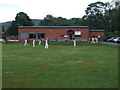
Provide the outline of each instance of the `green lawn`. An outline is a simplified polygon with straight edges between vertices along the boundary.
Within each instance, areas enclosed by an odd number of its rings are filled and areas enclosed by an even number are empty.
[[[0,41],[0,90],[2,87],[2,43]]]
[[[49,42],[49,49],[44,49],[44,45],[38,46],[40,45],[36,45],[36,47],[32,47],[32,43],[27,46],[23,46],[23,44],[21,43],[3,43],[2,48],[2,59],[3,65],[2,63],[3,73],[3,88],[117,88],[118,86],[118,46],[106,45],[98,44],[84,43],[80,43],[82,42],[77,43],[77,47],[74,47],[72,42]]]

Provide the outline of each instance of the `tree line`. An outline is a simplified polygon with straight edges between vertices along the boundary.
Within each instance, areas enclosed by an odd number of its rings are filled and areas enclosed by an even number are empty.
[[[104,3],[99,1],[100,2],[97,2],[89,4],[85,11],[86,14],[81,18],[74,18],[68,19],[61,17],[55,17],[49,14],[45,16],[43,20],[40,21],[39,25],[42,26],[87,26],[91,29],[104,29],[107,36],[111,36],[109,37],[115,36],[119,36],[119,32],[118,34],[120,27],[119,21],[120,17],[120,3],[119,3],[114,6],[114,4],[108,2]],[[12,21],[11,25],[8,27],[6,31],[7,35],[13,35],[17,36],[18,32],[17,31],[17,26],[33,26],[34,24],[27,14],[23,12],[19,12],[16,16],[14,21]],[[3,29],[4,31],[4,26]]]

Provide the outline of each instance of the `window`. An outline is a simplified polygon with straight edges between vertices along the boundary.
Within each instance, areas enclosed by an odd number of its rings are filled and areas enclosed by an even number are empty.
[[[45,33],[43,32],[38,32],[38,38],[41,39],[45,38]]]
[[[36,32],[29,32],[29,38],[36,38]]]
[[[61,37],[64,37],[64,35],[61,35]]]
[[[75,31],[75,35],[81,35],[81,31]]]
[[[73,37],[81,37],[81,35],[76,35]]]
[[[61,37],[69,37],[66,35],[61,35]]]
[[[20,39],[27,39],[26,32],[20,32]]]

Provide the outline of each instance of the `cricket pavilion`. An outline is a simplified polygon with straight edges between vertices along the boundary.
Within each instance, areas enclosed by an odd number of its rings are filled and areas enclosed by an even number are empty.
[[[21,43],[22,42],[26,39],[29,41],[36,40],[45,40],[47,37],[49,41],[67,41],[75,39],[77,41],[87,41],[91,40],[92,37],[103,37],[104,35],[104,30],[90,30],[88,26],[18,26],[18,39]]]

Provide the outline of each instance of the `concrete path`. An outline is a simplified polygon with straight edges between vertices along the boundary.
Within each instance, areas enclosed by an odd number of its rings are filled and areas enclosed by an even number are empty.
[[[101,44],[106,44],[111,45],[115,45],[119,46],[120,44],[111,42],[98,42]]]

